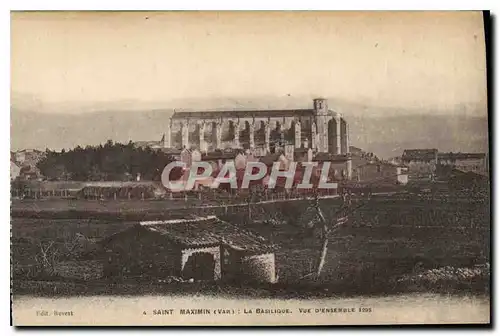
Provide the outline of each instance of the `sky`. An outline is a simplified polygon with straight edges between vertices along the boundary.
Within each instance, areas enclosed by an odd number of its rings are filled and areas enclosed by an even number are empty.
[[[478,12],[190,12],[91,12],[27,13],[17,12],[11,16],[11,95],[46,106],[68,105],[83,106],[112,102],[116,108],[130,100],[141,104],[160,103],[185,99],[201,99],[243,97],[250,99],[260,97],[319,96],[394,108],[441,108],[453,113],[453,107],[461,104],[482,106],[476,113],[486,113],[486,63],[482,14]]]

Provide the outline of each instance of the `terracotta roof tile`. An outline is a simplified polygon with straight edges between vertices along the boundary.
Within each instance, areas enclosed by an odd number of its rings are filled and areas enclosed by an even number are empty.
[[[250,252],[256,252],[270,250],[271,246],[265,242],[265,239],[251,232],[235,226],[214,216],[210,216],[199,218],[177,219],[162,221],[156,221],[140,222],[141,227],[151,232],[159,233],[168,239],[177,243],[188,247],[211,246],[220,244],[224,244],[238,250]]]

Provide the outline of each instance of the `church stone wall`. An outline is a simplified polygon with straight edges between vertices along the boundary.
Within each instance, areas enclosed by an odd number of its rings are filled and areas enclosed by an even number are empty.
[[[329,152],[335,154],[346,154],[349,150],[349,130],[347,122],[343,119],[339,113],[329,110],[327,100],[319,98],[313,101],[313,110],[297,110],[275,111],[256,111],[252,116],[252,111],[231,111],[214,113],[210,112],[202,113],[196,112],[196,117],[186,112],[186,118],[182,117],[183,113],[179,113],[172,119],[168,133],[169,137],[164,143],[176,148],[198,149],[203,152],[229,148],[254,149],[261,148],[266,154],[286,145],[292,145],[296,148],[311,148],[318,152]],[[227,113],[227,117],[220,117],[221,113]]]

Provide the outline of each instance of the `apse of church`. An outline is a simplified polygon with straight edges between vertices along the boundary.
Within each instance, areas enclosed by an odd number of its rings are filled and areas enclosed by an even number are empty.
[[[340,113],[329,110],[327,99],[314,99],[312,109],[224,111],[175,112],[170,121],[170,126],[166,133],[165,147],[178,148],[198,149],[203,152],[209,152],[219,149],[252,149],[257,153],[272,153],[291,145],[295,148],[311,148],[316,152],[326,152],[338,155],[344,155],[348,153],[349,147],[349,131],[348,124]]]

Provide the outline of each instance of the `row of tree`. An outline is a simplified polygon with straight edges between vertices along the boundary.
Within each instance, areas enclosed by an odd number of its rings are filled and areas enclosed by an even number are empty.
[[[51,180],[96,181],[104,181],[117,180],[122,181],[133,180],[140,174],[141,179],[152,180],[160,180],[163,169],[168,163],[172,162],[173,158],[169,155],[163,152],[153,150],[149,148],[137,148],[131,141],[127,144],[113,143],[110,139],[106,144],[97,146],[87,146],[83,148],[79,146],[71,150],[67,151],[63,150],[59,152],[47,150],[44,158],[38,162],[37,166],[40,170],[41,174]]]

